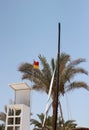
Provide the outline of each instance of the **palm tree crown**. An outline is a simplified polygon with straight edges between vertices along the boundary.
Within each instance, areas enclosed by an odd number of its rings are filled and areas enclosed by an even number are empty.
[[[44,118],[44,114],[42,112],[41,114],[37,114],[38,119],[31,119],[31,125],[35,125],[34,126],[33,130],[42,130],[42,126]],[[71,129],[76,128],[77,124],[76,125],[75,120],[68,120],[64,123],[65,129],[66,130],[73,130]],[[48,116],[44,127],[43,130],[52,130],[52,117],[50,116]],[[62,124],[60,123],[62,123],[59,117],[59,120],[57,122],[57,130],[63,130]]]
[[[83,74],[88,75],[88,72],[84,69],[78,66],[80,63],[85,62],[85,59],[81,58],[77,59],[72,61],[70,55],[63,53],[62,52],[60,56],[60,60],[59,77],[59,93],[58,91],[59,96],[64,94],[69,91],[72,90],[80,88],[85,88],[83,89],[89,90],[89,88],[87,84],[83,81],[74,81],[75,76],[78,74]],[[51,66],[48,62],[47,59],[43,56],[39,55],[40,65],[41,63],[41,68],[39,69],[35,69],[33,68],[33,64],[28,63],[24,63],[19,66],[18,70],[23,73],[22,78],[23,79],[27,79],[34,82],[32,88],[35,90],[39,91],[43,91],[47,93],[48,95],[50,84],[50,83],[54,69],[55,69],[57,64],[57,59],[56,61],[53,57],[51,60]],[[56,89],[56,85],[57,79],[56,77],[57,69],[56,69],[52,90],[51,96],[52,98],[53,115],[53,121],[54,123],[55,114],[56,98],[55,99]]]
[[[59,76],[60,81],[59,88],[59,92],[60,94],[64,94],[66,92],[76,88],[84,88],[88,90],[89,90],[89,88],[87,84],[85,82],[81,81],[73,81],[74,77],[78,74],[84,74],[88,75],[88,72],[84,69],[80,67],[75,67],[78,65],[82,62],[85,62],[85,59],[81,58],[77,59],[73,61],[71,61],[70,56],[64,53],[62,53],[60,57],[60,78]],[[19,71],[23,72],[22,79],[27,79],[31,81],[33,81],[34,85],[33,83],[33,89],[38,90],[36,91],[42,90],[40,91],[45,91],[47,94],[49,90],[50,83],[55,66],[56,68],[56,63],[54,59],[52,57],[51,64],[51,65],[49,64],[44,56],[39,55],[39,59],[41,64],[42,69],[35,69],[33,68],[33,64],[28,63],[24,63],[19,66]],[[53,89],[52,93],[55,93],[56,81],[56,73],[55,76],[53,85]]]

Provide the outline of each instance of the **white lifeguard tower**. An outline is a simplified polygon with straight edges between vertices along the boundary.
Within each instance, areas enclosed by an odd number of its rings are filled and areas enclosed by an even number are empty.
[[[10,86],[13,90],[14,88],[15,94],[15,96],[14,103],[8,105],[7,107],[6,122],[5,130],[30,130],[30,87],[25,83],[16,83],[14,84],[10,84]]]

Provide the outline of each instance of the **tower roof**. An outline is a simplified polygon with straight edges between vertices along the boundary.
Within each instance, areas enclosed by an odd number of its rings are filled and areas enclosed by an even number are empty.
[[[31,89],[28,85],[28,84],[24,82],[25,83],[13,83],[9,85],[10,87],[16,91],[21,90]]]

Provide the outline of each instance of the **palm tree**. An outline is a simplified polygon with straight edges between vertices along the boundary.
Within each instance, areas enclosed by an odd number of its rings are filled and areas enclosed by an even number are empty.
[[[5,112],[0,112],[0,120],[4,122],[5,124],[6,120],[6,115],[7,109],[6,105],[4,108]]]
[[[70,55],[69,55],[65,53],[61,53],[60,58],[60,67],[59,74],[60,72],[59,79],[59,97],[69,91],[72,90],[80,88],[85,88],[83,89],[89,90],[89,88],[87,84],[83,81],[75,81],[74,79],[77,74],[83,74],[88,75],[88,72],[84,69],[78,66],[80,63],[85,62],[85,59],[81,58],[77,59],[72,61]],[[48,62],[47,59],[43,56],[40,55],[38,56],[40,61],[41,65],[42,68],[38,69],[34,69],[33,66],[33,64],[28,63],[24,63],[19,66],[18,70],[23,73],[22,75],[22,79],[27,79],[31,81],[33,81],[33,87],[32,85],[33,90],[42,91],[46,92],[48,95],[50,83],[54,69],[55,69],[57,61],[56,59],[56,63],[54,58],[51,59],[51,66]],[[53,123],[55,119],[56,100],[56,96],[55,98],[56,92],[56,84],[57,80],[56,77],[57,69],[54,78],[53,86],[51,96],[52,100],[53,116]]]
[[[31,125],[35,125],[34,126],[33,130],[43,130],[41,129],[46,130],[52,130],[52,117],[50,116],[48,116],[44,127],[43,129],[42,127],[44,116],[44,115],[42,112],[41,114],[37,114],[38,119],[37,120],[35,119],[31,119]],[[65,129],[66,130],[73,130],[71,129],[76,128],[77,124],[76,125],[75,120],[69,120],[64,123]],[[57,122],[57,130],[63,130],[61,119],[60,117],[59,120]]]
[[[4,130],[3,124],[0,124],[0,130]]]
[[[69,120],[64,123],[65,130],[73,130],[71,129],[76,128],[77,124],[76,125],[75,120]]]
[[[41,114],[37,114],[38,120],[34,119],[31,119],[31,125],[34,125],[34,129],[32,130],[43,130],[41,129],[46,130],[52,130],[52,117],[50,116],[47,117],[46,122],[44,128],[42,128],[42,126],[44,118],[44,114],[42,112]]]
[[[41,114],[37,114],[38,120],[34,119],[31,119],[30,123],[31,121],[31,125],[34,125],[34,129],[32,130],[40,130],[44,129],[47,130],[51,130],[52,128],[52,120],[51,116],[48,116],[46,120],[46,122],[44,128],[42,128],[42,126],[44,118],[44,114],[42,112]]]
[[[0,124],[0,130],[5,130],[5,125],[4,124]]]
[[[4,112],[0,112],[0,120],[4,122],[6,121],[6,114]]]

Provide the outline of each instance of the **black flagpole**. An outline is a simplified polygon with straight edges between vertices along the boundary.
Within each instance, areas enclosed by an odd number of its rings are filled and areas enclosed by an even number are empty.
[[[59,64],[60,60],[60,23],[58,23],[58,48],[57,61],[58,59],[57,64],[57,81],[56,94],[56,106],[55,119],[54,126],[54,130],[57,130],[57,122],[58,108],[58,101],[59,87],[59,75],[60,63]]]

